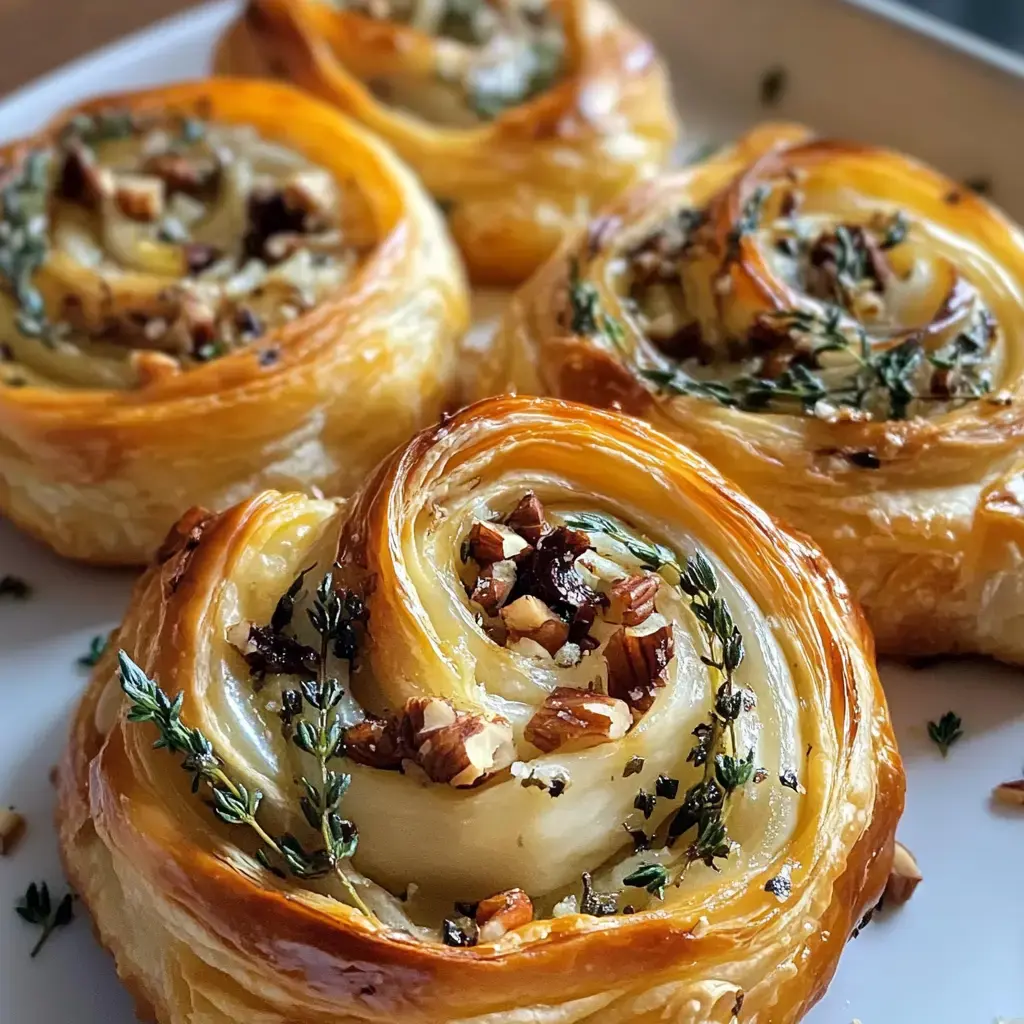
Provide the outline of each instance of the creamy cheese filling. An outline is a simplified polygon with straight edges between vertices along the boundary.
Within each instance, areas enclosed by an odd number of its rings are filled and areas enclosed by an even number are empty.
[[[353,182],[341,181],[294,150],[260,136],[253,128],[171,116],[142,119],[115,112],[72,120],[53,149],[32,154],[4,190],[0,250],[3,291],[0,297],[0,378],[8,385],[126,388],[206,362],[253,343],[307,311],[346,281],[377,240],[368,204]],[[271,365],[277,353],[269,348],[263,358]]]
[[[564,28],[546,0],[330,0],[336,7],[376,20],[397,22],[435,40],[432,67],[415,66],[405,73],[391,69],[365,76],[370,89],[385,103],[434,123],[467,127],[487,122],[547,91],[562,74],[565,55]]]

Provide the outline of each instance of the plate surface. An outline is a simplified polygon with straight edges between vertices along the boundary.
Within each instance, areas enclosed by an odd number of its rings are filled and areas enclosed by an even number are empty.
[[[908,807],[899,835],[918,857],[926,880],[906,908],[882,914],[848,948],[829,994],[807,1019],[814,1024],[987,1024],[1024,1015],[1024,815],[991,806],[991,786],[1024,771],[1024,674],[973,661],[957,661],[920,671],[890,664],[882,667],[909,779]],[[959,174],[1005,171],[1008,189],[1023,189],[1012,149],[1024,138],[1010,120],[1024,102],[1024,87],[1008,75],[840,3],[806,0],[663,0],[628,0],[622,5],[654,29],[680,72],[684,110],[719,140],[759,114],[754,99],[759,70],[783,60],[793,80],[780,112],[835,131],[881,138],[925,155]],[[134,1012],[108,957],[95,943],[85,919],[57,934],[36,961],[27,956],[36,933],[8,910],[33,878],[62,887],[51,820],[53,797],[48,775],[64,743],[67,718],[87,672],[75,664],[95,634],[106,633],[119,620],[131,585],[131,574],[86,570],[66,565],[6,525],[0,523],[0,573],[21,575],[35,587],[30,601],[0,603],[0,805],[15,805],[28,818],[28,834],[14,856],[0,860],[0,1023],[13,1024],[131,1024]],[[90,57],[16,94],[0,108],[0,138],[31,130],[58,109],[87,95],[190,77],[205,72],[214,40],[233,12],[233,4],[217,4],[169,22]],[[807,39],[854,38],[860,44],[903,56],[903,63],[880,72],[893,88],[919,70],[942,71],[942,90],[967,94],[978,104],[978,120],[958,145],[948,114],[933,96],[929,117],[901,123],[890,106],[876,106],[878,135],[871,135],[873,87],[862,91],[856,111],[847,102],[850,92],[811,74],[821,60],[798,45]],[[951,708],[962,715],[966,734],[944,761],[927,736],[925,724]],[[1024,194],[1009,193],[1005,200],[1021,215]],[[784,34],[779,18],[789,16],[796,31]],[[987,140],[980,150],[969,145],[983,131]],[[834,73],[840,85],[845,71],[840,60]],[[668,9],[686,16],[666,18]]]

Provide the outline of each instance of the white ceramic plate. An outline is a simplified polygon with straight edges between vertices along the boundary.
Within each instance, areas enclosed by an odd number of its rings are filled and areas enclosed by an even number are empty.
[[[991,805],[991,786],[1024,772],[1024,674],[973,661],[957,661],[920,671],[886,664],[883,672],[909,777],[908,808],[899,834],[917,855],[926,880],[906,908],[879,916],[849,947],[827,997],[807,1019],[818,1024],[987,1024],[1024,1015],[1024,815]],[[958,53],[834,0],[632,0],[623,5],[652,28],[677,68],[686,113],[720,139],[756,115],[756,86],[760,69],[785,62],[791,81],[780,112],[832,130],[885,139],[938,161],[957,174],[992,173],[1011,208],[1024,213],[1017,152],[1024,144],[1017,117],[1024,103],[1022,82],[978,58],[990,53],[976,45]],[[4,524],[0,524],[0,573],[21,575],[35,587],[29,602],[0,602],[0,805],[15,805],[28,819],[28,835],[14,856],[0,860],[0,1024],[130,1024],[134,1014],[107,955],[95,944],[86,919],[57,934],[36,961],[28,958],[36,932],[9,910],[33,878],[63,891],[51,821],[53,801],[48,775],[64,742],[68,715],[87,672],[75,664],[94,634],[106,633],[122,615],[131,575],[72,568]],[[31,130],[57,109],[91,94],[194,76],[207,69],[214,40],[235,10],[223,2],[169,22],[85,59],[14,95],[0,107],[0,138]],[[963,716],[965,735],[944,761],[927,736],[926,723],[952,708]],[[854,61],[863,86],[856,106],[850,106]],[[938,91],[908,119],[898,113],[930,92]],[[938,109],[939,94],[958,97],[952,108]],[[864,53],[888,55],[877,68]],[[849,45],[828,58],[836,38]],[[887,85],[892,103],[884,103],[878,82]]]

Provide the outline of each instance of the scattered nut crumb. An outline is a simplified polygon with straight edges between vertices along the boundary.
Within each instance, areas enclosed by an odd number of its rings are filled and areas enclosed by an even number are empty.
[[[895,845],[895,852],[892,870],[884,892],[884,900],[891,905],[900,906],[906,903],[912,896],[923,877],[912,853],[902,844],[898,842]]]
[[[13,809],[2,809],[0,813],[0,855],[5,855],[11,854],[24,835],[26,824],[24,817]]]
[[[1003,783],[993,789],[993,796],[997,802],[1010,806],[1024,807],[1024,779]]]

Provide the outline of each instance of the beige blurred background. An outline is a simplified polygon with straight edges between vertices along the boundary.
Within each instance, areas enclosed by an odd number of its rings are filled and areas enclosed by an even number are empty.
[[[0,0],[0,96],[38,76],[117,38],[194,4],[196,0]]]

